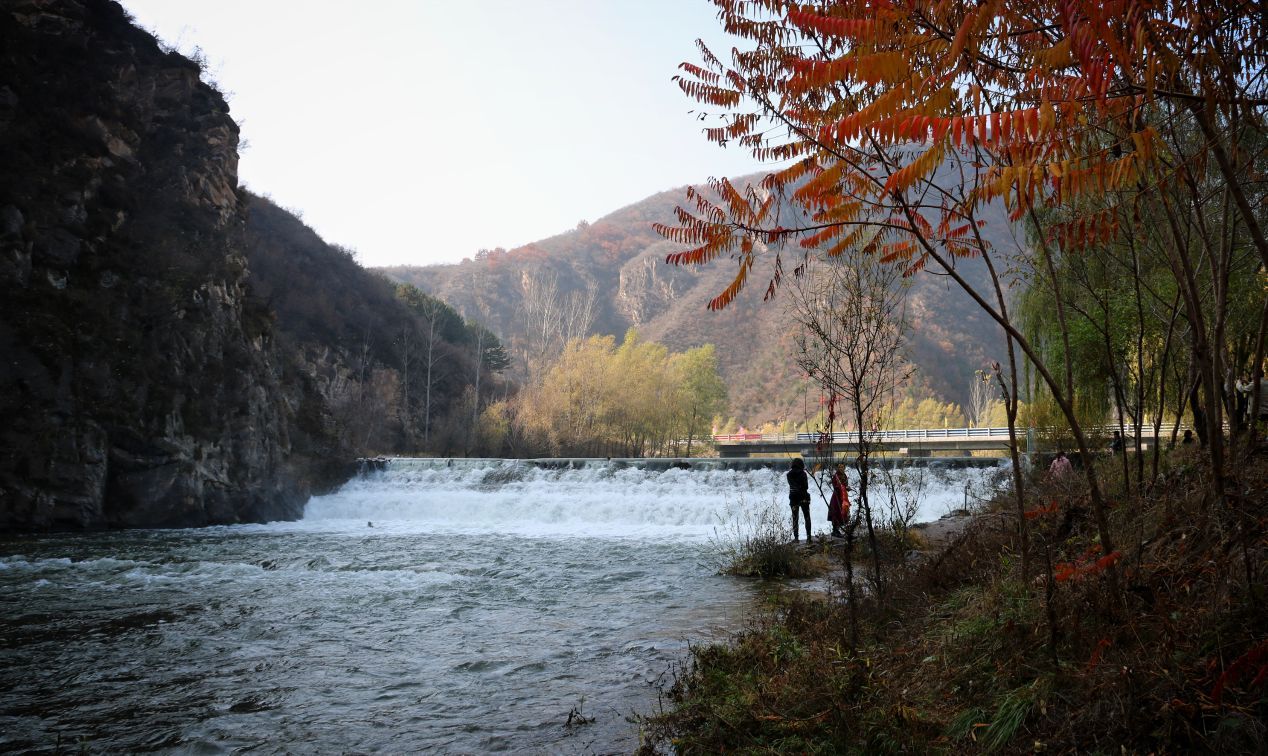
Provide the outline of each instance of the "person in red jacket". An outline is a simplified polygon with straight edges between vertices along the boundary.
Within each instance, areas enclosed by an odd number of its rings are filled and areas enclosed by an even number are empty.
[[[832,495],[829,504],[828,517],[832,524],[832,537],[842,537],[841,527],[848,522],[850,506],[848,498],[849,485],[844,463],[838,463],[831,479]]]

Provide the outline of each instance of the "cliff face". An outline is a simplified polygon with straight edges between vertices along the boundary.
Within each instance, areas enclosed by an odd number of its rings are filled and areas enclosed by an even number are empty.
[[[297,518],[307,497],[314,464],[291,456],[294,407],[304,400],[300,389],[283,390],[267,313],[247,300],[244,203],[237,190],[237,128],[221,95],[200,80],[197,64],[162,50],[149,35],[133,27],[117,4],[103,0],[16,0],[0,7],[0,333],[0,529],[139,526],[182,526]]]
[[[667,310],[688,290],[694,285],[689,271],[663,264],[663,257],[658,251],[648,250],[634,257],[620,267],[614,304],[616,311],[634,327],[642,327],[661,313]]]

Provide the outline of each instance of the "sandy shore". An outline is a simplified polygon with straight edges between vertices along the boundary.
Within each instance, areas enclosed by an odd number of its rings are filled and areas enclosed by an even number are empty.
[[[927,543],[926,550],[938,549],[959,535],[982,515],[972,514],[964,510],[955,510],[932,522],[914,524],[910,527]],[[803,550],[818,550],[822,545],[823,539],[832,542],[844,542],[844,539],[832,538],[821,534],[811,543],[797,542]]]
[[[919,533],[925,539],[930,549],[940,547],[957,536],[979,517],[964,510],[956,510],[933,522],[914,524],[911,529]]]

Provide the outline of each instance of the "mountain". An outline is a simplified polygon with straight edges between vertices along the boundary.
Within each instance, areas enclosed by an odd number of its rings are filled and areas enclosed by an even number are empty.
[[[643,336],[678,350],[715,343],[722,373],[730,389],[731,413],[750,426],[786,419],[800,420],[815,412],[818,392],[807,386],[795,365],[794,329],[785,307],[787,293],[762,302],[770,268],[755,267],[745,292],[725,310],[711,313],[705,304],[727,286],[735,272],[734,263],[721,259],[699,269],[674,267],[665,262],[666,255],[682,248],[656,235],[652,223],[674,223],[674,207],[685,200],[685,187],[659,193],[576,229],[511,250],[486,250],[458,264],[383,268],[383,273],[438,296],[463,312],[478,313],[520,356],[531,354],[525,316],[534,281],[556,280],[559,299],[593,289],[596,294],[593,333],[620,335],[633,326]],[[907,353],[917,369],[910,390],[916,396],[929,395],[964,406],[974,372],[1003,357],[1002,332],[947,276],[925,272],[912,278],[907,302],[911,323]],[[986,270],[980,261],[965,260],[959,270],[976,285],[986,284]],[[998,212],[983,231],[1002,245],[1009,231],[1006,219]]]
[[[430,352],[443,360],[430,385],[438,443],[453,443],[471,415],[456,411],[471,392],[472,335],[483,335],[442,304],[418,295],[399,298],[396,284],[364,269],[280,208],[237,188],[238,129],[221,94],[201,80],[200,65],[162,47],[109,0],[30,0],[0,4],[0,399],[0,530],[184,526],[298,518],[309,495],[347,479],[357,454],[414,449],[412,386],[418,385],[404,349],[435,333]]]

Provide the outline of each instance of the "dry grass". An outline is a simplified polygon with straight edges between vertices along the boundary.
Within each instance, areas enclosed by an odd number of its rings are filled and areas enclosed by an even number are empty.
[[[1262,752],[1268,748],[1268,626],[1263,569],[1268,551],[1268,454],[1239,459],[1237,487],[1222,505],[1214,499],[1197,456],[1184,449],[1170,456],[1166,479],[1141,496],[1131,495],[1106,466],[1106,489],[1113,494],[1112,526],[1121,556],[1114,567],[1124,591],[1117,597],[1095,559],[1102,555],[1078,485],[1058,489],[1036,485],[1031,492],[1033,515],[1033,574],[1022,576],[1012,517],[1001,512],[982,517],[959,537],[913,565],[890,564],[886,601],[860,599],[860,647],[849,650],[847,609],[839,598],[788,595],[727,645],[696,648],[692,664],[669,691],[674,710],[647,723],[648,750],[671,745],[678,752],[1035,752]],[[1073,576],[1059,581],[1064,564]]]
[[[752,510],[742,502],[732,510],[743,513],[723,523],[712,539],[712,555],[720,573],[743,577],[764,578],[807,578],[819,576],[831,568],[831,562],[825,558],[822,550],[800,545],[797,541],[792,541],[787,506],[771,504]]]

